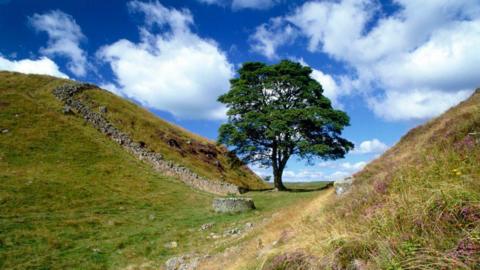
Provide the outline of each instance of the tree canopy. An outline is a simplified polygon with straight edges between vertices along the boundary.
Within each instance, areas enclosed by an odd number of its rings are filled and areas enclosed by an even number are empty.
[[[329,99],[323,95],[322,85],[310,77],[312,69],[290,60],[284,60],[277,64],[269,65],[258,62],[245,62],[238,71],[240,77],[231,79],[231,89],[217,99],[228,107],[228,122],[219,128],[219,142],[232,147],[232,151],[246,162],[272,167],[275,187],[280,190],[285,190],[282,179],[283,172],[290,157],[295,156],[306,159],[309,164],[315,158],[320,158],[325,160],[343,158],[347,152],[353,148],[353,143],[341,137],[343,128],[349,125],[349,116],[342,111],[333,108]]]

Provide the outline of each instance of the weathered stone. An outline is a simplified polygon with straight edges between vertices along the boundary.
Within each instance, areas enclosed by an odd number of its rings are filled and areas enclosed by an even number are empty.
[[[229,197],[227,198],[215,198],[213,202],[213,208],[215,212],[224,213],[236,213],[248,211],[256,208],[255,207],[253,200],[251,198],[235,197]]]
[[[353,183],[354,179],[353,177],[347,177],[341,180],[338,180],[334,182],[335,191],[337,195],[341,195],[349,191]]]
[[[254,226],[253,223],[249,222],[248,222],[245,224],[245,228],[248,229],[254,228],[252,227]]]
[[[68,105],[65,105],[63,108],[62,112],[64,113],[62,114],[69,115],[70,115],[74,113],[72,107]]]
[[[207,224],[203,224],[200,229],[204,231],[205,230],[207,230],[213,227],[214,223],[205,223]]]
[[[99,109],[100,113],[104,114],[107,113],[107,108],[104,106],[100,106]]]
[[[194,254],[186,254],[177,257],[173,257],[166,261],[165,266],[166,266],[166,270],[193,270],[197,269],[201,258]]]
[[[2,128],[1,133],[5,134],[9,132],[9,130],[7,129],[3,129]]]

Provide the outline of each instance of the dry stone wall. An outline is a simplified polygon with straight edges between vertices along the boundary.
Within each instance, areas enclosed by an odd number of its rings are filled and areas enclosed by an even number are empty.
[[[129,152],[138,158],[152,165],[154,169],[166,175],[177,177],[186,184],[196,189],[220,195],[235,194],[239,194],[241,190],[238,186],[229,183],[212,180],[207,179],[198,175],[187,168],[176,164],[163,158],[161,154],[151,151],[144,145],[133,141],[128,135],[117,128],[111,123],[100,113],[95,112],[87,105],[83,103],[75,96],[85,90],[97,88],[95,85],[84,83],[80,84],[65,84],[53,90],[53,95],[64,103],[64,113],[77,113],[98,130],[116,142]],[[104,114],[107,110],[102,110]]]

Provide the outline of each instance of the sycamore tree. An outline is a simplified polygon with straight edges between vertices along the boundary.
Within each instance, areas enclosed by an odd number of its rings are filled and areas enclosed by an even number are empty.
[[[233,152],[247,163],[258,163],[262,166],[272,167],[275,187],[279,190],[286,190],[282,180],[283,172],[289,159],[293,156],[306,160],[310,165],[315,158],[320,158],[324,160],[343,158],[347,152],[353,148],[353,143],[341,137],[343,128],[349,125],[349,116],[342,111],[333,108],[329,99],[323,95],[322,86],[310,76],[312,69],[295,62],[284,60],[277,64],[269,65],[257,62],[244,63],[238,71],[240,77],[231,79],[231,88],[227,93],[219,97],[219,101],[227,106],[228,122],[219,128],[219,142],[231,147]]]

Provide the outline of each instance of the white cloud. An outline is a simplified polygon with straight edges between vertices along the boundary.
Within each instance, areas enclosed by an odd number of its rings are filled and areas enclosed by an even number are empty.
[[[252,9],[266,9],[271,7],[276,4],[277,0],[233,0],[232,3],[232,8],[235,9],[247,9],[245,8]]]
[[[351,173],[351,172],[355,172],[362,169],[368,163],[364,161],[355,162],[357,163],[345,162],[325,161],[320,162],[316,165],[321,168],[336,169],[341,169]]]
[[[364,168],[367,163],[363,161],[362,161],[354,163],[346,162],[341,163],[340,167],[350,172],[356,172]]]
[[[360,143],[352,152],[352,153],[357,154],[367,154],[378,153],[382,153],[388,149],[389,147],[384,143],[377,139],[373,139],[371,140],[367,140]]]
[[[366,166],[367,162],[364,161],[354,162],[321,161],[316,167],[303,168],[298,170],[292,169],[286,169],[283,174],[283,180],[286,182],[298,182],[321,181],[332,181],[344,178],[353,174],[361,170]],[[271,169],[258,167],[259,166],[252,166],[252,170],[258,175],[262,177],[268,176],[272,175]]]
[[[56,63],[50,59],[46,57],[42,57],[36,60],[27,59],[17,60],[9,60],[5,58],[0,55],[0,70],[14,71],[29,74],[36,74],[49,75],[64,78],[68,78],[68,76],[60,71]]]
[[[87,60],[85,52],[79,47],[79,43],[85,38],[80,28],[73,18],[73,17],[59,10],[55,10],[42,14],[34,14],[29,20],[33,27],[38,31],[43,31],[47,33],[49,37],[47,47],[42,48],[41,52],[46,55],[53,56],[59,55],[69,59],[67,66],[72,73],[78,76],[83,76],[86,74],[87,64]]]
[[[225,3],[225,0],[196,0],[199,2],[207,4],[211,4],[222,5]]]
[[[236,10],[243,9],[267,9],[272,7],[277,4],[280,0],[196,0],[199,2],[207,4],[213,4],[217,5],[222,6],[230,5],[232,9]]]
[[[312,52],[322,52],[354,69],[356,75],[344,80],[342,86],[349,86],[364,97],[370,107],[377,115],[390,120],[424,119],[437,115],[467,96],[467,92],[480,84],[480,78],[477,73],[480,68],[480,55],[477,51],[480,46],[480,2],[472,0],[434,0],[424,1],[420,6],[416,0],[399,0],[395,1],[399,8],[394,14],[386,15],[381,13],[381,4],[374,0],[342,0],[340,1],[310,1],[303,4],[291,13],[281,18],[277,24],[292,27],[308,40],[308,49]],[[273,54],[283,44],[277,44],[269,54]],[[404,106],[411,97],[413,105]],[[275,31],[281,34],[281,28]]]
[[[204,39],[193,33],[190,28],[193,23],[193,18],[189,10],[168,9],[157,1],[149,3],[134,1],[128,4],[129,9],[134,12],[144,13],[148,28],[141,28],[141,41],[136,43],[123,39],[101,48],[96,55],[109,64],[116,78],[117,90],[124,95],[139,101],[145,106],[169,112],[180,118],[213,119],[224,119],[226,108],[216,101],[218,96],[226,92],[229,87],[229,79],[234,76],[233,65],[229,63],[225,54],[213,40]],[[157,34],[152,32],[153,26],[157,26],[164,31]]]
[[[291,26],[282,24],[284,23],[281,17],[271,19],[268,24],[263,24],[257,27],[254,34],[250,38],[250,45],[252,50],[263,55],[269,59],[278,59],[277,50],[278,47],[294,40],[297,34],[296,30],[294,30]]]

